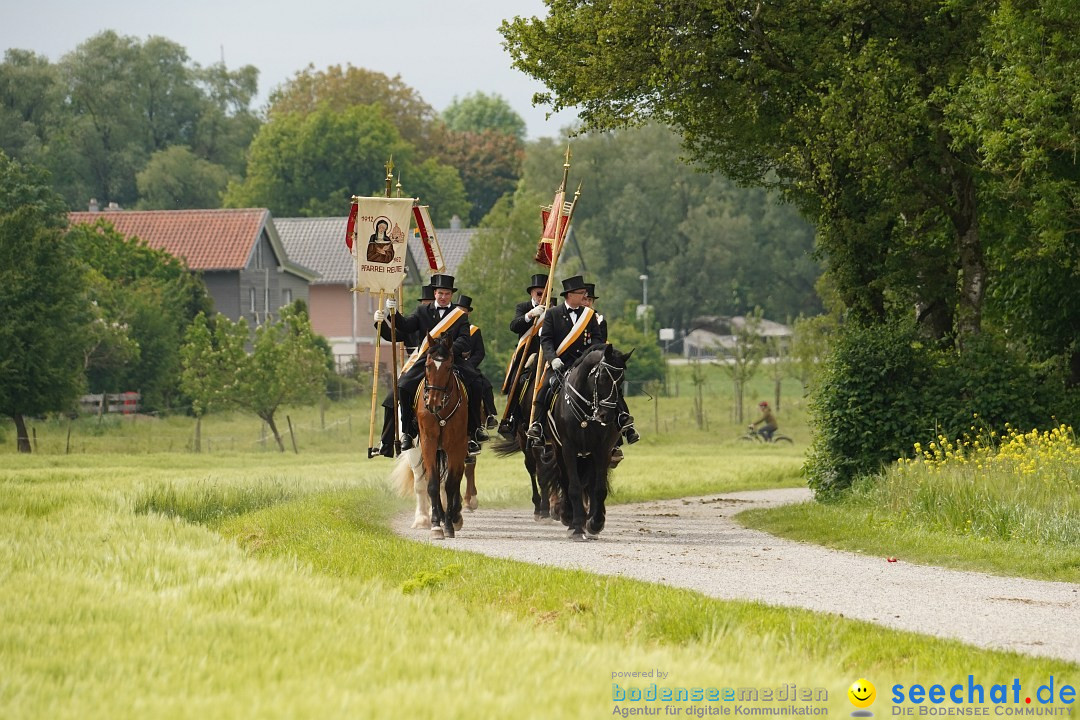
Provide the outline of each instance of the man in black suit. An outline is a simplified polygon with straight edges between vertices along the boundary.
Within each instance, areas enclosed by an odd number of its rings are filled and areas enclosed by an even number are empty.
[[[553,371],[560,374],[570,367],[594,343],[599,330],[595,312],[583,305],[588,291],[581,276],[573,276],[562,281],[564,303],[544,313],[544,321],[539,334],[543,359]],[[552,390],[550,384],[545,384],[538,395],[533,410],[534,421],[527,430],[527,437],[534,446],[542,443],[544,434],[543,421]]]
[[[621,433],[629,444],[635,443],[641,438],[634,426],[634,419],[630,414],[624,397],[620,395],[619,408],[620,413],[619,418]],[[594,342],[607,343],[608,329],[606,320],[602,314],[597,313],[597,318],[599,330]],[[594,305],[598,297],[595,290],[595,283],[585,283],[587,293],[583,304],[587,307],[597,310]]]
[[[386,306],[399,333],[417,333],[422,340],[429,334],[434,338],[445,336],[451,338],[456,371],[464,382],[469,395],[469,453],[478,453],[480,448],[476,440],[488,439],[480,427],[480,402],[483,392],[478,371],[466,362],[465,355],[469,350],[468,319],[464,311],[451,304],[452,295],[458,289],[453,287],[454,277],[447,275],[434,275],[430,278],[436,300],[430,305],[420,305],[408,317],[396,312],[396,300],[386,300]],[[411,449],[416,432],[415,409],[413,403],[418,388],[425,374],[425,364],[418,360],[406,368],[398,379],[399,401],[402,430],[402,451]],[[374,321],[379,322],[387,317],[380,309],[374,313]]]
[[[393,444],[396,425],[393,415],[393,395],[388,392],[382,404],[384,408],[384,420],[380,444],[378,451],[381,456],[393,458],[394,454]],[[418,337],[416,332],[408,335],[399,335],[397,340],[405,345],[405,355],[410,356],[424,338]],[[434,287],[429,284],[421,287],[421,297],[417,298],[417,302],[422,306],[429,305],[434,302]],[[376,325],[380,330],[380,334],[383,339],[389,342],[393,339],[390,324],[385,322],[381,324],[376,321]]]
[[[545,311],[541,304],[548,279],[547,274],[533,274],[530,286],[526,289],[531,299],[518,303],[515,307],[515,315],[509,326],[511,331],[518,335],[519,341],[504,377],[502,393],[514,398],[527,378],[524,368],[520,373],[517,388],[510,387],[519,364],[528,362],[529,357],[538,352],[539,346],[536,337],[534,327]]]
[[[483,388],[483,409],[486,416],[486,424],[488,429],[494,428],[497,423],[493,392],[493,388],[490,382],[479,369],[480,364],[486,356],[486,352],[484,342],[480,328],[470,324],[469,329],[470,349],[467,355],[467,362],[480,374],[480,381]],[[460,295],[456,304],[465,312],[467,317],[473,310],[471,296]]]

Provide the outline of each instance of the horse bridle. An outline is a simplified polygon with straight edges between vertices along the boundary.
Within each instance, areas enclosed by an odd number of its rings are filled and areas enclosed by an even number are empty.
[[[461,382],[457,377],[455,373],[451,370],[449,374],[450,380],[453,387],[447,387],[430,385],[425,375],[423,391],[423,398],[424,404],[430,414],[434,416],[439,422],[439,426],[445,426],[447,422],[461,406],[463,395]],[[457,388],[457,402],[446,417],[442,417],[439,413],[442,409],[442,407],[434,411],[429,403],[429,392],[434,391],[442,392],[444,397],[444,401],[449,398],[450,393],[453,388]]]
[[[590,400],[568,382],[564,383],[564,396],[574,415],[584,429],[589,422],[595,422],[603,427],[608,425],[600,415],[600,409],[614,409],[618,403],[618,385],[625,373],[625,368],[620,368],[604,361],[600,360],[588,373],[587,377],[592,381],[592,399]],[[611,383],[611,389],[606,398],[600,399],[598,390],[601,371],[605,374]]]

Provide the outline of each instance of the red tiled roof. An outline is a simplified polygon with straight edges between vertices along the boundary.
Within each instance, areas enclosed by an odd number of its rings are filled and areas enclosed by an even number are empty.
[[[269,216],[268,209],[245,209],[75,212],[68,213],[70,224],[90,224],[100,219],[108,220],[124,237],[138,237],[153,248],[163,250],[177,257],[184,258],[191,270],[225,270],[242,269],[246,264],[254,244]]]

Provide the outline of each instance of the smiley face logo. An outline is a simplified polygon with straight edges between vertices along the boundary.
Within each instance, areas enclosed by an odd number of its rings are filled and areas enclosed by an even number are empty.
[[[876,698],[876,689],[874,685],[864,678],[861,678],[849,687],[848,692],[848,697],[851,703],[857,708],[867,708],[875,702]]]

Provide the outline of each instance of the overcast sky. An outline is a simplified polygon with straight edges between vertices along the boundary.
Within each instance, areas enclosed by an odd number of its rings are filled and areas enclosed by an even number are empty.
[[[529,138],[560,137],[562,128],[574,121],[576,114],[568,110],[546,121],[544,108],[532,108],[531,95],[544,89],[538,82],[511,68],[509,55],[503,50],[497,29],[502,19],[547,15],[543,0],[424,0],[332,2],[325,0],[181,0],[170,2],[155,0],[0,0],[0,47],[30,49],[55,62],[91,36],[107,29],[143,40],[152,35],[161,35],[185,47],[192,61],[205,66],[223,59],[230,70],[249,64],[260,69],[258,107],[264,104],[271,90],[311,63],[319,70],[338,63],[376,70],[392,77],[397,74],[440,113],[454,99],[478,91],[502,95],[526,121]]]

